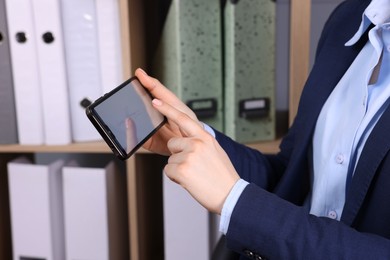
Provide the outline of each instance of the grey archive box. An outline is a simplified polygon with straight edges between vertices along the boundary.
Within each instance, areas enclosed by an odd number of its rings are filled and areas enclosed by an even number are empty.
[[[189,105],[195,112],[200,120],[221,131],[223,130],[222,97],[222,51],[221,46],[222,42],[221,31],[221,9],[219,0],[172,0],[164,25],[161,35],[160,41],[154,59],[153,70],[159,80],[176,94],[183,101]]]
[[[0,0],[0,101],[0,144],[11,144],[18,143],[17,118],[15,100],[13,81],[11,56],[7,22],[6,17],[6,11],[5,0]]]
[[[275,2],[270,0],[227,0],[224,8],[225,78],[225,134],[240,142],[249,142],[275,139],[275,16]]]

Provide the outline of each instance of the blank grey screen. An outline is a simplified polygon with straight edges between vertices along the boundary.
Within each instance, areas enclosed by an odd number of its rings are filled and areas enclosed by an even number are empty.
[[[162,115],[152,107],[150,96],[146,92],[143,86],[138,81],[134,80],[122,88],[107,99],[94,108],[97,113],[113,134],[124,151],[129,152],[133,150],[137,144],[147,137],[164,119]]]

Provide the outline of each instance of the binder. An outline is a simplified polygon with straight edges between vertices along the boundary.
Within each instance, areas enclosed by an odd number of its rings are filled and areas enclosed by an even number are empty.
[[[96,0],[97,25],[99,50],[101,78],[101,83],[104,94],[108,92],[123,82],[123,72],[122,61],[120,27],[121,29],[120,22],[119,4],[118,0]]]
[[[10,53],[9,39],[7,25],[5,5],[5,0],[0,0],[0,80],[1,84],[0,89],[0,97],[1,101],[0,106],[0,125],[2,126],[0,129],[0,144],[9,144],[18,142],[17,130],[16,115],[14,94]]]
[[[21,157],[8,163],[8,176],[10,197],[12,241],[13,247],[13,260],[28,259],[44,259],[48,260],[65,259],[63,209],[62,187],[61,170],[64,165],[64,161],[58,160],[46,165],[37,165],[33,164],[25,158]]]
[[[239,142],[248,142],[275,139],[275,2],[267,0],[241,0],[239,1],[226,1],[224,8],[224,14],[225,78],[225,133]]]
[[[178,185],[170,180],[164,174],[163,181],[163,209],[164,231],[164,247],[165,259],[176,260],[183,259],[183,254],[187,260],[210,259],[214,248],[220,235],[218,229],[219,222],[215,219],[215,215],[211,214],[191,197],[188,192]]]
[[[15,99],[18,131],[19,144],[42,144],[44,141],[44,134],[40,83],[36,47],[36,43],[32,7],[32,1],[26,0],[6,0],[6,4],[8,31],[10,38],[10,45]]]
[[[65,218],[66,248],[67,259],[129,259],[128,244],[129,246],[128,233],[128,227],[126,195],[126,184],[125,175],[116,170],[115,164],[111,162],[104,168],[94,168],[88,167],[68,166],[63,168],[64,194]]]
[[[153,72],[160,81],[174,92],[177,96],[191,107],[197,115],[199,119],[221,131],[223,130],[222,97],[222,80],[221,15],[220,0],[208,0],[188,1],[172,0],[168,11],[154,59]]]
[[[40,79],[43,111],[44,131],[45,135],[44,143],[50,145],[56,145],[69,144],[71,141],[71,132],[70,117],[65,60],[61,22],[60,4],[59,0],[35,0],[30,2],[32,3],[35,28]]]
[[[94,0],[85,0],[81,1],[75,0],[61,0],[61,10],[64,39],[66,67],[68,76],[69,100],[73,141],[77,142],[88,141],[101,140],[100,136],[90,123],[85,115],[85,106],[102,95],[103,91],[101,86],[98,39],[96,17],[96,8]]]

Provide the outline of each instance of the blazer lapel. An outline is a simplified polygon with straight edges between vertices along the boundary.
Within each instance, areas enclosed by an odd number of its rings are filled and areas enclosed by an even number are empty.
[[[384,113],[374,128],[367,141],[362,152],[353,177],[350,184],[348,192],[346,196],[346,201],[341,219],[341,221],[351,226],[366,196],[367,192],[380,164],[390,149],[390,140],[389,136],[390,130],[390,107]]]
[[[326,33],[324,39],[320,39],[319,48],[315,63],[306,83],[300,99],[305,101],[301,102],[298,113],[301,113],[302,117],[298,119],[298,124],[302,127],[301,132],[306,134],[301,138],[304,138],[303,143],[308,144],[312,137],[317,119],[324,104],[335,87],[343,76],[366,43],[368,39],[368,29],[366,32],[354,46],[347,47],[344,45],[355,33],[358,29],[361,19],[361,14],[371,0],[361,0],[358,10],[347,10],[354,13],[340,14],[338,18],[335,18],[336,22],[329,24],[326,28]],[[344,19],[344,23],[340,23],[339,19]],[[311,133],[309,136],[307,133]]]
[[[338,83],[360,51],[368,40],[367,31],[356,44],[350,47],[343,46],[355,33],[358,29],[361,19],[361,15],[371,0],[362,0],[358,8],[337,14],[332,20],[324,29],[324,36],[320,39],[318,52],[315,63],[302,92],[300,104],[297,116],[293,125],[293,130],[296,138],[293,142],[300,145],[295,145],[287,171],[283,176],[274,191],[279,196],[297,204],[301,204],[307,195],[310,183],[307,169],[310,162],[310,147],[315,126],[320,112],[323,106],[330,94]],[[301,187],[298,194],[296,187]],[[339,20],[345,20],[341,24]]]

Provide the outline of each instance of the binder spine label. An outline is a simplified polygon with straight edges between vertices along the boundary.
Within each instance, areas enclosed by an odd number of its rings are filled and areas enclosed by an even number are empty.
[[[246,119],[250,119],[267,117],[269,115],[270,111],[270,99],[268,98],[256,98],[258,99],[253,99],[241,100],[239,103],[239,116]]]
[[[203,99],[191,100],[187,102],[188,107],[192,109],[195,113],[199,119],[209,118],[214,117],[217,113],[217,101],[214,97],[209,99]]]

